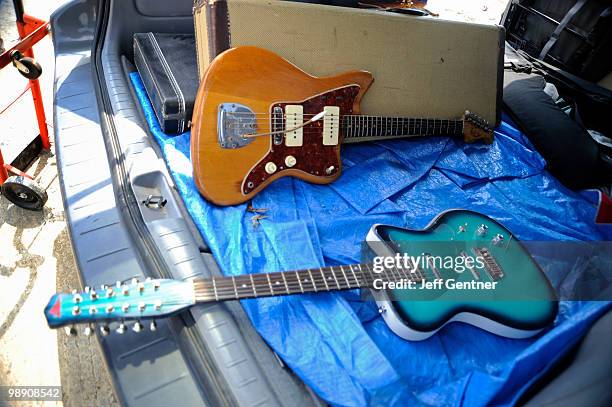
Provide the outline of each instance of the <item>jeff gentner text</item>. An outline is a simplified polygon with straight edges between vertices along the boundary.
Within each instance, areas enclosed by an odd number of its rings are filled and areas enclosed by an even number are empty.
[[[373,259],[373,271],[378,274],[380,278],[374,278],[373,289],[425,289],[436,290],[440,289],[461,290],[494,290],[499,282],[485,281],[458,281],[452,278],[427,280],[419,276],[420,270],[431,269],[454,270],[458,275],[468,270],[484,269],[485,265],[484,260],[481,256],[437,256],[427,255],[413,256],[406,254],[395,253],[395,256],[378,256]],[[388,278],[396,275],[398,271],[407,278]]]

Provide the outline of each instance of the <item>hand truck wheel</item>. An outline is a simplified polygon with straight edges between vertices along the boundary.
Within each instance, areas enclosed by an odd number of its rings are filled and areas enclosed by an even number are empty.
[[[23,56],[19,51],[15,50],[10,55],[14,66],[16,67],[20,74],[28,79],[33,80],[38,78],[42,73],[42,68],[39,63],[32,58]]]
[[[4,181],[0,188],[3,195],[14,204],[22,208],[30,210],[41,210],[46,202],[48,198],[46,191],[34,180],[21,176],[11,176]]]

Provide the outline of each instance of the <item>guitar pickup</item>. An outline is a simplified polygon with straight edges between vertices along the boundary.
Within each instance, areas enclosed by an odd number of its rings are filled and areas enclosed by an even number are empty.
[[[299,105],[286,105],[285,110],[285,129],[290,130],[303,125],[304,121],[303,114],[303,106]],[[288,147],[299,147],[303,145],[303,128],[299,128],[292,131],[288,131],[285,135],[285,145]]]
[[[475,280],[480,280],[480,275],[477,270],[473,267],[466,264],[465,266],[470,272],[473,276]],[[467,252],[463,251],[459,254],[464,258],[464,262],[467,262],[469,258],[470,260],[471,258]]]
[[[422,281],[420,280],[426,281],[426,277],[424,272],[418,267],[417,263],[410,261],[409,269],[412,276],[414,276],[418,278],[417,282],[418,281]]]
[[[283,142],[285,134],[281,132],[285,129],[285,123],[283,111],[280,106],[274,106],[272,114],[272,119],[271,128],[273,133],[274,133],[273,137],[273,141],[274,145],[281,145]]]
[[[429,269],[431,270],[435,277],[435,279],[442,279],[442,276],[440,272],[436,266],[434,257],[429,253],[425,253],[424,255],[426,259],[426,263]]]
[[[502,269],[497,262],[491,253],[487,248],[474,248],[473,250],[476,255],[483,258],[484,262],[484,266],[485,270],[489,276],[494,282],[499,280],[504,277],[504,273]]]
[[[325,114],[323,120],[323,145],[334,146],[339,144],[340,113],[340,108],[337,106],[325,106],[324,109]]]

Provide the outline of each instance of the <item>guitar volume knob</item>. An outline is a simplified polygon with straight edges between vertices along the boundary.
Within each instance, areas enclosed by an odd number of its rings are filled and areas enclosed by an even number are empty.
[[[269,162],[265,165],[265,169],[266,173],[271,174],[275,173],[277,171],[277,167],[275,163],[273,162]]]
[[[291,155],[290,155],[285,158],[285,162],[286,166],[290,168],[295,166],[297,163],[297,161],[295,157]]]
[[[504,236],[500,234],[498,234],[492,239],[492,243],[496,246],[498,246],[502,244],[504,240]]]
[[[484,236],[487,234],[488,228],[486,225],[482,224],[477,228],[476,233],[479,236]]]

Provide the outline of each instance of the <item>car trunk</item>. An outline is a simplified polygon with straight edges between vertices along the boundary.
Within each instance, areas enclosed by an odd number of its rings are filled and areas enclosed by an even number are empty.
[[[222,275],[220,268],[195,223],[164,160],[162,150],[152,135],[129,76],[134,72],[133,34],[139,32],[194,33],[191,1],[153,2],[141,0],[96,2],[92,0],[54,13],[54,24],[67,29],[53,33],[56,46],[56,101],[57,149],[65,203],[72,241],[83,282],[91,286],[137,277],[187,279]],[[127,405],[169,405],[180,395],[180,405],[318,405],[324,402],[291,371],[259,334],[239,302],[195,306],[191,311],[159,322],[158,332],[146,332],[137,337],[108,336],[101,343],[120,398]],[[553,398],[567,384],[547,385],[559,372],[539,381],[537,390],[544,389],[543,399]],[[166,201],[165,206],[152,204],[157,199]],[[603,359],[602,366],[609,365],[609,359]],[[610,327],[610,318],[602,322]]]

